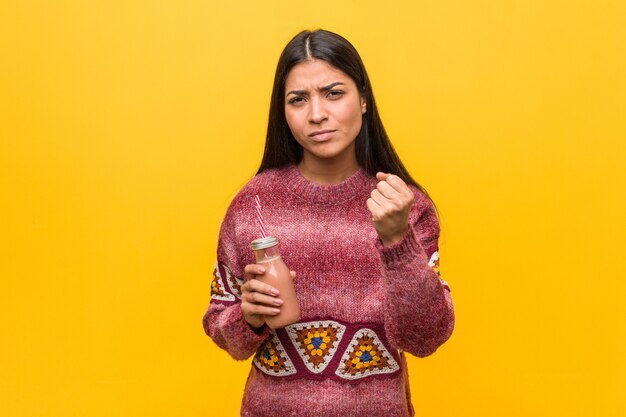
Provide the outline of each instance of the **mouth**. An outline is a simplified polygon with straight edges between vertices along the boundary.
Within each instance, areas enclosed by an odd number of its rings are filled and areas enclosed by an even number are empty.
[[[321,131],[317,131],[310,134],[309,133],[309,137],[313,140],[317,142],[325,141],[333,137],[336,132],[336,130],[323,130]]]

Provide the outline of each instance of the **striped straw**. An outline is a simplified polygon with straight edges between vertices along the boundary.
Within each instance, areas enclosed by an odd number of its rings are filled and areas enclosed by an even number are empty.
[[[261,210],[260,199],[258,195],[255,195],[255,206],[256,208],[257,218],[262,238],[266,238],[266,233],[262,214]]]

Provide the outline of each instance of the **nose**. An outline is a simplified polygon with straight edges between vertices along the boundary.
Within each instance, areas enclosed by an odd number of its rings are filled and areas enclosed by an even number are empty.
[[[324,105],[318,97],[312,97],[310,101],[309,111],[308,118],[311,123],[319,124],[328,118],[327,112]]]

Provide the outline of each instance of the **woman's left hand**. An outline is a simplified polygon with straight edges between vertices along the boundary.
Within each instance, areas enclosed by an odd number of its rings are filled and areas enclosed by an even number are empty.
[[[371,196],[367,201],[367,206],[372,215],[372,220],[375,228],[384,246],[390,246],[401,240],[408,230],[409,227],[408,222],[409,214],[414,201],[414,195],[405,182],[399,176],[379,172],[375,175],[378,181],[377,187],[372,191]]]

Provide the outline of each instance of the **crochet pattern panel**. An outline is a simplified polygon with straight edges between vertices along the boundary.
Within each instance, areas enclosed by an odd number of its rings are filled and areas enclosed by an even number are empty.
[[[443,286],[449,291],[450,291],[449,285],[446,281],[441,278],[439,263],[439,255],[438,251],[435,251],[432,255],[428,263],[428,266],[433,269],[434,272],[436,273],[440,280]]]
[[[304,363],[309,370],[314,373],[321,373],[328,365],[334,356],[345,331],[346,327],[334,321],[324,321],[320,322],[316,322],[298,323],[287,327],[286,331]]]
[[[400,373],[399,352],[389,347],[384,332],[384,326],[380,323],[343,323],[331,320],[301,322],[272,331],[270,339],[264,343],[258,351],[253,362],[265,375],[282,378],[323,380],[328,378],[348,383],[357,383],[372,377],[379,379],[394,378]]]
[[[222,265],[226,276],[226,281],[232,293],[236,298],[241,299],[241,285],[243,285],[243,280],[236,277],[226,265]]]
[[[439,262],[439,255],[438,251],[435,251],[432,255],[429,261],[428,266],[432,268],[435,273],[439,276],[440,276]]]
[[[384,346],[375,332],[366,328],[364,328],[355,333],[349,346],[341,359],[340,365],[335,372],[339,377],[351,380],[362,378],[374,374],[386,374],[395,372],[400,369],[398,364],[387,349]]]
[[[226,290],[225,282],[219,269],[219,262],[216,262],[213,274],[213,279],[211,283],[211,300],[228,301],[235,301],[235,296]]]
[[[253,361],[257,368],[268,375],[277,376],[285,376],[295,374],[296,370],[291,359],[287,354],[282,344],[275,333],[273,331],[270,338],[268,338],[257,352]]]

